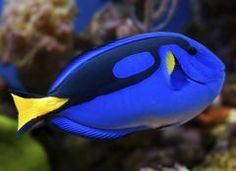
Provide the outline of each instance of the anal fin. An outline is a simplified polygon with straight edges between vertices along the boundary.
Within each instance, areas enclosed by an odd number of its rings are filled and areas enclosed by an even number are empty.
[[[64,131],[69,133],[86,137],[94,139],[115,139],[120,138],[138,131],[144,130],[145,129],[144,127],[134,128],[125,129],[115,130],[108,130],[92,128],[79,124],[65,117],[59,116],[61,117],[58,117],[51,119],[51,121],[55,126]]]

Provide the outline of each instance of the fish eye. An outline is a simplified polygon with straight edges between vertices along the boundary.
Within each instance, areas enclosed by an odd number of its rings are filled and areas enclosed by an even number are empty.
[[[197,53],[197,49],[194,47],[192,46],[188,48],[187,52],[191,55],[196,55]]]

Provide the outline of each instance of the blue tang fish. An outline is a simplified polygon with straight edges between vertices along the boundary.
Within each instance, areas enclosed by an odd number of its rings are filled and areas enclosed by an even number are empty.
[[[222,88],[225,76],[224,65],[212,52],[198,42],[180,34],[165,32],[159,33],[148,33],[122,39],[97,48],[79,56],[63,71],[52,85],[46,96],[41,96],[20,92],[11,92],[19,114],[18,133],[22,134],[35,123],[40,120],[44,119],[62,130],[66,132],[91,138],[104,139],[118,138],[138,131],[150,129],[167,127],[181,124],[193,118],[211,104]]]
[[[26,91],[26,90],[20,78],[17,68],[12,64],[0,64],[0,75],[4,80],[10,89],[18,90],[22,91]]]

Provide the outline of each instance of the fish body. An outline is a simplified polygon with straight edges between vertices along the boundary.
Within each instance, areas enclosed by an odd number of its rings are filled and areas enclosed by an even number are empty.
[[[138,35],[116,41],[97,48],[79,56],[60,74],[58,78],[49,89],[47,97],[32,97],[30,94],[12,93],[19,113],[19,133],[22,133],[43,116],[50,122],[61,130],[71,133],[93,138],[100,138],[104,139],[117,138],[142,130],[179,125],[193,118],[207,107],[215,98],[219,93],[222,87],[225,75],[223,63],[209,50],[204,46],[197,42],[181,34],[164,33],[151,33]],[[28,108],[30,103],[33,108]]]
[[[2,77],[6,83],[9,88],[11,89],[23,91],[27,91],[26,90],[21,80],[17,69],[14,65],[10,64],[0,64],[0,77]]]

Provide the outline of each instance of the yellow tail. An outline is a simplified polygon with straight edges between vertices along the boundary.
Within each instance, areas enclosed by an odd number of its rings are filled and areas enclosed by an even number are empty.
[[[11,94],[13,98],[15,104],[18,111],[18,131],[24,126],[31,121],[37,118],[45,115],[53,111],[58,109],[64,105],[68,100],[69,99],[54,97],[34,98],[27,98],[21,97],[17,95],[13,94]]]

